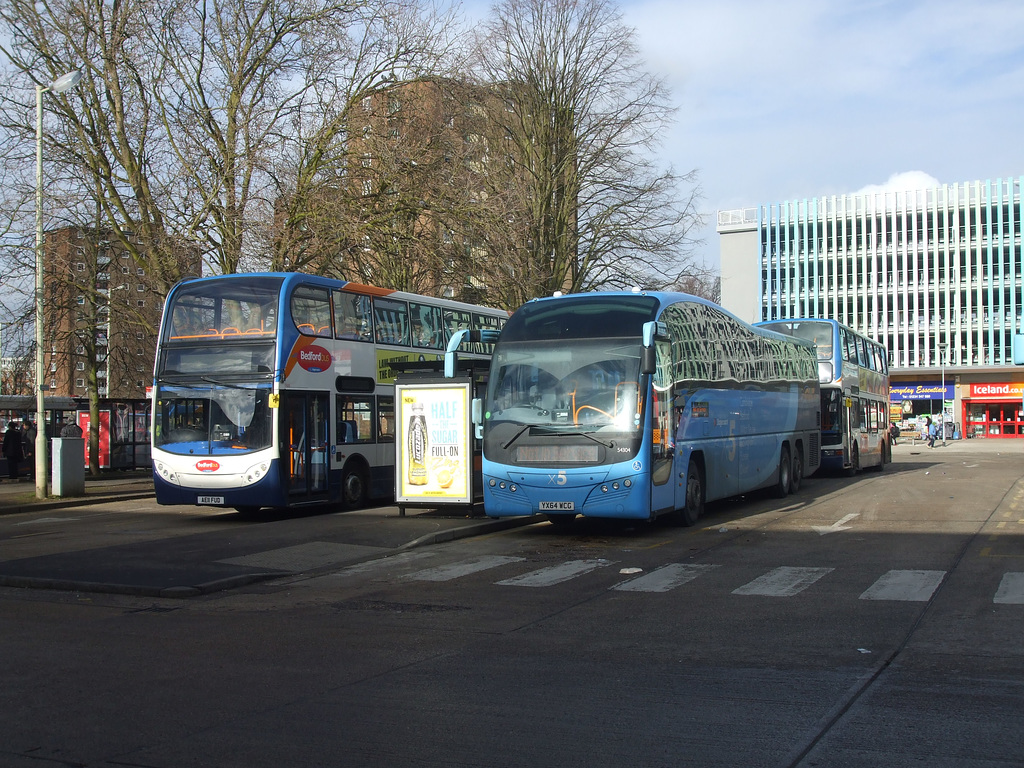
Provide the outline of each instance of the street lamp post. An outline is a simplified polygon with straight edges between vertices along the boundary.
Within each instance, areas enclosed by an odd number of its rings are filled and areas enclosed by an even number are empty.
[[[43,500],[48,494],[48,445],[46,431],[44,392],[44,268],[42,211],[43,189],[42,146],[42,97],[45,92],[62,93],[77,85],[82,77],[81,71],[75,70],[56,79],[47,86],[36,85],[36,223],[35,282],[35,328],[36,342],[35,359],[36,405],[35,474],[36,497]]]
[[[947,347],[947,342],[941,342],[938,344],[940,356],[941,378],[941,419],[940,421],[942,432],[943,447],[946,445],[945,401],[945,375],[944,371],[945,365],[945,355]]]

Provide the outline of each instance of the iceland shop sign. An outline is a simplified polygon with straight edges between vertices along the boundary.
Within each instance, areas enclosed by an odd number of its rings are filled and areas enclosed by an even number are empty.
[[[897,402],[907,400],[954,400],[954,382],[947,382],[944,389],[942,383],[937,382],[915,382],[904,384],[898,384],[890,386],[890,402]]]

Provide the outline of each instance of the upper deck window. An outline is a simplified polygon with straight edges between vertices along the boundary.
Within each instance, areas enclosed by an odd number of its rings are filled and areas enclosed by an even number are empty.
[[[203,280],[185,284],[172,294],[165,331],[165,341],[216,340],[273,338],[276,334],[278,297],[281,283],[280,278],[254,277],[246,279]]]
[[[333,336],[331,321],[331,308],[328,288],[309,285],[300,285],[293,292],[291,298],[291,307],[292,319],[300,333],[311,336],[328,337]]]
[[[374,302],[374,315],[377,343],[408,346],[410,342],[408,305],[404,301],[376,298]]]
[[[337,338],[364,341],[373,341],[371,300],[369,296],[334,290],[334,311],[335,331]]]

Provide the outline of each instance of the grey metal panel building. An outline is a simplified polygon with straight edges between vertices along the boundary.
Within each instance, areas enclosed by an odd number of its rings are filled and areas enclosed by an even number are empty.
[[[938,379],[939,368],[955,376],[957,405],[969,406],[970,393],[959,389],[970,381],[1019,380],[1019,372],[1011,364],[1012,336],[1020,330],[1024,293],[1021,193],[1024,177],[945,185],[928,190],[893,191],[788,201],[739,210],[719,212],[723,306],[748,321],[810,316],[835,318],[885,345],[895,381],[925,375]]]

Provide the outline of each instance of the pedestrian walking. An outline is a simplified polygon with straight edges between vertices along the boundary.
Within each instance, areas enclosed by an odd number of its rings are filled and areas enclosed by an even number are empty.
[[[3,442],[3,453],[7,461],[9,479],[16,482],[19,477],[19,466],[24,457],[24,451],[22,431],[17,421],[11,421],[4,435]]]
[[[933,448],[935,440],[935,426],[930,417],[927,417],[925,424],[925,438],[926,438],[928,447]]]
[[[35,447],[37,431],[34,422],[23,422],[23,451],[24,457],[28,462],[28,474],[33,477],[35,473]]]

